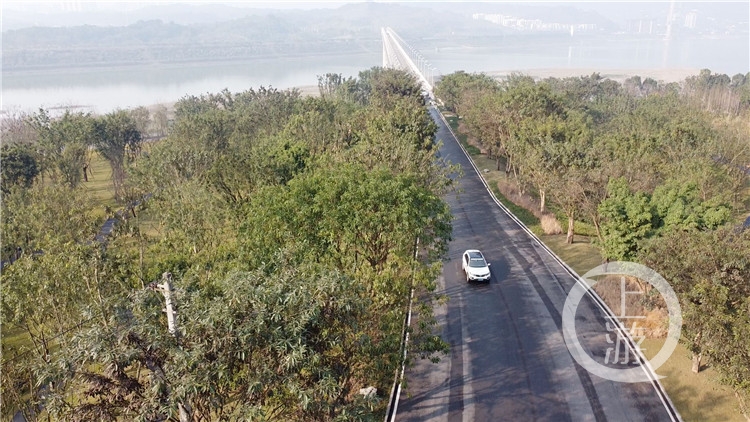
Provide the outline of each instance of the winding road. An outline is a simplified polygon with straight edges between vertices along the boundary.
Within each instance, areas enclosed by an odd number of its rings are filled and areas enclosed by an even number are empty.
[[[577,281],[571,273],[499,206],[488,192],[482,180],[436,110],[432,109],[432,114],[439,127],[437,136],[444,144],[439,154],[464,168],[458,191],[447,198],[454,215],[453,237],[437,291],[450,299],[435,310],[442,336],[450,345],[450,354],[436,364],[426,360],[418,360],[406,370],[405,383],[399,398],[395,420],[400,421],[658,421],[681,420],[657,382],[623,383],[610,381],[589,373],[574,360],[566,347],[562,332],[562,310],[567,294]],[[608,347],[605,312],[588,294],[580,302],[576,316],[576,332],[586,352],[603,363]],[[489,284],[467,283],[461,269],[460,261],[462,252],[470,248],[481,249],[492,266],[492,278]]]

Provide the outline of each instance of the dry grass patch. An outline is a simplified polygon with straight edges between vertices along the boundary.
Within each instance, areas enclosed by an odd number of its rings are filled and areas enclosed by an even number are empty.
[[[562,228],[559,222],[555,216],[551,214],[545,214],[541,216],[540,221],[542,230],[545,235],[558,235],[562,233]]]
[[[657,291],[650,289],[650,285],[641,282],[630,277],[618,276],[606,276],[597,281],[593,288],[609,307],[615,315],[637,316],[644,317],[635,321],[636,327],[632,326],[634,320],[624,321],[628,326],[637,329],[632,331],[650,338],[664,338],[668,331],[668,314],[664,300]],[[622,294],[627,291],[631,294]]]

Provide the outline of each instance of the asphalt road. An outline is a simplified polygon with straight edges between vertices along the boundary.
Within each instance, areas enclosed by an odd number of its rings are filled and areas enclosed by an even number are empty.
[[[433,110],[433,114],[439,126],[438,137],[445,144],[439,154],[464,168],[459,191],[447,198],[454,215],[453,237],[438,288],[449,297],[448,304],[435,308],[443,338],[450,344],[450,354],[436,364],[426,360],[419,360],[405,371],[406,382],[400,396],[395,421],[665,421],[673,420],[654,382],[620,383],[600,378],[588,372],[574,360],[566,347],[561,328],[561,315],[566,296],[575,283],[574,278],[546,251],[495,203],[456,141]],[[580,302],[576,316],[576,332],[587,353],[601,362],[612,344],[607,343],[606,314],[586,295]],[[460,259],[462,252],[470,248],[481,249],[491,264],[492,278],[489,284],[467,283],[461,270]]]

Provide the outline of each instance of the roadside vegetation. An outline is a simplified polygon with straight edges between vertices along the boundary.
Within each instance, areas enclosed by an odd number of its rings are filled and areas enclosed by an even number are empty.
[[[683,314],[682,345],[691,355],[689,372],[698,373],[708,365],[733,396],[734,408],[746,417],[750,416],[750,342],[750,228],[742,226],[750,211],[749,176],[750,164],[750,74],[729,76],[704,70],[680,83],[664,84],[635,76],[621,84],[594,74],[587,77],[537,80],[518,73],[499,81],[484,74],[455,73],[444,77],[434,91],[466,144],[473,146],[475,158],[495,191],[521,209],[522,219],[580,273],[606,261],[633,261],[643,263],[663,275],[678,294]],[[650,318],[652,337],[664,336],[667,320],[658,300],[638,302],[639,310]],[[612,294],[601,282],[597,287],[605,299]],[[694,408],[685,414],[707,415]],[[672,384],[692,386],[694,382]]]
[[[320,77],[320,97],[302,97],[297,90],[254,89],[186,97],[176,103],[173,121],[141,110],[121,110],[102,116],[70,112],[54,117],[44,110],[8,122],[3,128],[2,207],[2,410],[4,420],[19,411],[29,420],[282,420],[287,421],[382,420],[395,374],[400,365],[402,330],[412,288],[417,297],[430,297],[451,232],[451,212],[441,197],[451,188],[450,167],[436,158],[435,125],[427,112],[417,79],[399,71],[373,68],[347,79],[333,73]],[[411,334],[411,348],[423,356],[439,357],[447,346],[432,333],[431,302],[419,303],[420,323]],[[171,273],[176,309],[176,331],[170,335],[159,285],[167,276]],[[94,241],[103,219],[117,215],[119,222],[104,242]],[[377,387],[376,395],[364,396],[357,392],[368,386]],[[102,186],[101,172],[110,174]],[[127,213],[112,212],[125,206]]]

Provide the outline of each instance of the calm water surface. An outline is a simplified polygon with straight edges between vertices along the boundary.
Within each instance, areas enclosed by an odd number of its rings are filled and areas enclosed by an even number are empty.
[[[282,89],[317,85],[317,76],[330,72],[356,77],[360,71],[382,65],[381,52],[375,47],[371,52],[351,55],[261,59],[238,62],[141,65],[126,67],[28,72],[2,72],[2,110],[7,113],[36,110],[40,108],[77,107],[99,113],[145,105],[173,102],[185,96],[219,92],[224,89],[237,92],[262,86]],[[503,45],[494,44],[478,47],[465,46],[448,48],[415,45],[436,70],[435,74],[447,74],[455,71],[482,72],[564,68],[579,69],[597,69],[604,73],[609,69],[707,69],[730,75],[750,72],[750,41],[745,37],[726,39],[698,39],[675,41],[636,39],[577,39],[562,35],[556,39],[508,42]]]

